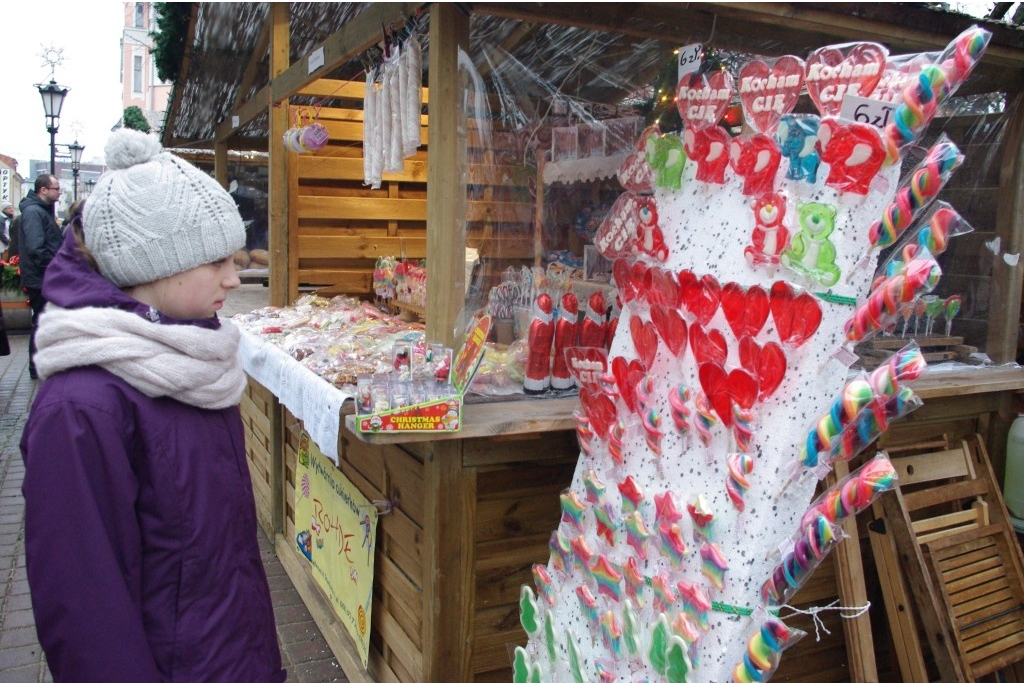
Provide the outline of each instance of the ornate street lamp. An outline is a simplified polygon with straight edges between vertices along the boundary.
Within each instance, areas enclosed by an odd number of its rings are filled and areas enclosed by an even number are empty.
[[[35,84],[42,99],[46,121],[46,127],[50,135],[50,174],[55,176],[55,166],[56,148],[55,137],[59,127],[59,119],[62,106],[69,89],[59,86],[52,77],[48,84]]]
[[[84,146],[79,144],[76,138],[74,143],[68,145],[71,157],[71,161],[73,178],[73,200],[77,201],[78,197],[78,179],[82,154],[84,150]]]
[[[86,187],[86,197],[90,196],[96,183],[96,179],[90,178],[83,183]]]

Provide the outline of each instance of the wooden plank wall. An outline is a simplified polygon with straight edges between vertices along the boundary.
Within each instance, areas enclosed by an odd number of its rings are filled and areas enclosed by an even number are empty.
[[[289,225],[295,250],[289,267],[297,273],[297,285],[329,286],[329,293],[341,292],[368,299],[373,299],[372,273],[378,256],[418,259],[426,258],[427,176],[428,150],[426,116],[421,117],[422,145],[413,157],[406,159],[404,173],[384,173],[381,188],[374,190],[363,184],[363,113],[356,94],[362,92],[361,87],[339,87],[332,97],[332,103],[350,99],[350,107],[322,107],[316,117],[330,135],[328,146],[313,154],[289,153]],[[532,228],[534,205],[528,188],[533,169],[506,161],[516,156],[504,153],[517,142],[513,135],[494,134],[491,149],[482,148],[482,138],[473,128],[468,141],[470,147],[467,191],[466,243],[494,261],[494,269],[527,262],[533,258]],[[310,108],[291,107],[293,122],[299,113]],[[495,153],[506,162],[494,164]]]
[[[271,392],[250,378],[241,399],[240,408],[244,427],[245,447],[255,498],[257,517],[265,532],[272,540],[275,532],[273,528],[273,498],[271,488],[272,449],[271,432],[271,414],[276,401]]]

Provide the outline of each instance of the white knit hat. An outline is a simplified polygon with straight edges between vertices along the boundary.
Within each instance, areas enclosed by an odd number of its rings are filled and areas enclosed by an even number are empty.
[[[105,149],[108,170],[100,176],[84,207],[84,235],[86,245],[95,258],[102,275],[120,288],[147,283],[226,258],[244,246],[246,236],[243,223],[234,200],[211,176],[165,151],[155,137],[129,129],[119,129],[109,139]]]

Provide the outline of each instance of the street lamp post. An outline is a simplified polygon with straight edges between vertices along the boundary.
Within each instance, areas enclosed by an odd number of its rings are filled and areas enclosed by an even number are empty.
[[[48,84],[35,84],[39,92],[43,102],[44,111],[47,122],[46,128],[50,135],[50,174],[55,176],[55,168],[56,148],[55,137],[59,127],[59,120],[62,104],[69,90],[58,85],[52,77]]]
[[[78,179],[82,154],[84,150],[84,146],[79,144],[76,138],[74,143],[67,145],[70,151],[73,179],[73,200],[77,202],[78,196]]]
[[[86,197],[90,197],[96,182],[96,181],[93,177],[84,182],[86,189]]]

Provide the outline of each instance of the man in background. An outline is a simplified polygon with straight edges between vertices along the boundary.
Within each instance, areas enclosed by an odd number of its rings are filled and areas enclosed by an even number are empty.
[[[13,206],[10,202],[4,201],[0,204],[0,252],[7,251],[11,241],[12,229],[12,225],[14,218],[14,210]]]
[[[32,379],[38,378],[34,363],[36,333],[38,317],[46,303],[42,294],[42,285],[45,271],[62,241],[62,234],[54,216],[54,206],[62,191],[58,180],[54,175],[44,174],[36,178],[33,190],[21,201],[19,208],[21,212],[18,239],[22,288],[28,294],[32,317],[29,353],[29,372]]]

